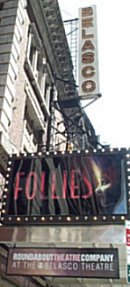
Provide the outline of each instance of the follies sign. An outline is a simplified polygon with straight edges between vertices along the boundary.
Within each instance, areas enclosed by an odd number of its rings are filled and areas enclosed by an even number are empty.
[[[122,151],[105,151],[89,152],[89,151],[78,153],[77,152],[62,154],[52,154],[40,155],[14,156],[10,157],[9,159],[6,177],[6,185],[4,191],[4,197],[2,213],[2,220],[4,224],[32,224],[52,224],[56,223],[63,224],[85,224],[93,222],[99,222],[104,223],[113,221],[117,222],[125,219],[129,213],[128,204],[129,200],[128,196],[129,176],[128,166],[129,162],[129,152],[123,149]]]
[[[9,250],[7,268],[7,275],[36,275],[42,276],[71,277],[77,277],[100,278],[119,278],[118,252],[118,250],[113,248],[103,249],[98,248],[94,249],[90,248],[86,249],[74,248],[32,248],[13,248]]]

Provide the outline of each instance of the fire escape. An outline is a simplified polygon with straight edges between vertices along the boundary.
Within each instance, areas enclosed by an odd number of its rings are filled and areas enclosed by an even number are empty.
[[[55,2],[49,0],[50,6],[47,0],[42,0],[44,11],[48,25],[48,30],[50,31],[50,35],[52,43],[60,68],[60,73],[56,73],[53,66],[52,70],[54,77],[54,85],[57,88],[61,87],[62,93],[58,95],[57,100],[52,101],[51,105],[52,111],[56,110],[56,111],[60,112],[64,120],[65,127],[65,131],[63,133],[66,138],[67,145],[71,142],[75,149],[82,149],[92,147],[97,147],[97,138],[93,127],[85,112],[84,107],[82,107],[78,94],[77,86],[77,79],[78,49],[78,45],[77,41],[78,37],[78,29],[79,23],[78,19],[73,19],[65,22],[63,27],[63,22],[61,17],[60,10],[56,10]],[[50,149],[50,139],[55,137],[56,134],[61,134],[60,129],[56,125],[55,121],[55,117],[52,113],[50,114],[54,116],[50,119],[48,135],[47,149]],[[53,151],[56,147],[53,144]]]
[[[73,73],[76,81],[77,83],[77,72],[78,66],[77,68],[78,62],[78,40],[77,42],[78,36],[78,31],[79,27],[78,29],[79,23],[78,18],[74,18],[76,19],[66,20],[65,19],[64,24],[67,38],[70,50],[72,60],[74,69],[73,68]]]

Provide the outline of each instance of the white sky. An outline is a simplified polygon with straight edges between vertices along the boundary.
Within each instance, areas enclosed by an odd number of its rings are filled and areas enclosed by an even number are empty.
[[[126,0],[122,1],[118,0],[59,0],[62,14],[64,20],[76,18],[78,17],[78,8],[85,7],[92,5],[97,5],[97,19],[98,41],[99,76],[100,80],[100,92],[103,96],[92,104],[87,107],[86,111],[95,129],[97,135],[100,135],[100,142],[109,144],[113,147],[130,147],[130,130],[129,126],[130,118],[130,50],[130,0]]]

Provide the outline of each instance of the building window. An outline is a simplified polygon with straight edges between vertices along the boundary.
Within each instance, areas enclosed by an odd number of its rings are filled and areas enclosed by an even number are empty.
[[[48,107],[50,106],[50,100],[51,92],[51,88],[47,82],[46,81],[45,90],[45,94],[44,92],[45,97],[44,95],[45,101]]]
[[[0,12],[4,7],[4,1],[0,3]]]
[[[34,71],[35,71],[37,63],[37,53],[38,53],[35,43],[33,43],[35,41],[32,41],[32,42],[30,49],[29,59],[32,67]]]
[[[0,11],[2,11],[4,7],[4,0],[1,4],[0,2]],[[1,24],[2,15],[0,18],[0,22]]]
[[[40,92],[43,93],[43,84],[45,76],[44,75],[43,63],[42,48],[42,44],[35,26],[34,24],[31,24],[29,30],[28,42],[27,47],[27,52],[25,64],[25,67],[30,80],[34,83],[35,80],[36,84],[37,86],[38,84],[38,89],[40,89]]]
[[[37,75],[36,78],[37,76],[37,81],[40,89],[43,96],[44,98],[45,96],[45,92],[46,80],[47,76],[46,69],[45,67],[43,58],[41,54],[39,52],[37,60],[37,64],[36,71]]]
[[[25,62],[25,68],[28,78],[33,89],[41,106],[43,107],[44,111],[44,112],[48,117],[49,113],[49,109],[50,93],[50,88],[47,89],[48,84],[47,83],[47,66],[43,48],[42,43],[39,36],[35,26],[36,25],[32,23],[30,26],[29,31],[27,49],[26,57]]]
[[[27,45],[27,60],[30,65],[35,76],[37,76],[38,57],[42,46],[41,41],[39,37],[38,33],[34,24],[31,24],[29,28],[28,47]]]

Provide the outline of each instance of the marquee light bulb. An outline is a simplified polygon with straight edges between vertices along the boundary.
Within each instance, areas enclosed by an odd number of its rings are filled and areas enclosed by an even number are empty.
[[[74,219],[79,220],[79,217],[78,216]]]
[[[51,222],[53,219],[53,217],[48,218],[50,219]]]
[[[23,155],[25,158],[27,155],[27,153],[24,152]]]
[[[21,221],[21,218],[19,217],[17,217],[17,221]]]
[[[97,220],[97,216],[95,216],[93,218],[95,222]]]
[[[67,219],[66,217],[67,221],[71,221],[71,217],[67,217]]]
[[[45,221],[45,217],[41,217],[41,220],[44,221]]]
[[[85,215],[84,220],[88,220],[88,216],[86,216]]]
[[[103,216],[103,220],[106,220],[106,216]]]

